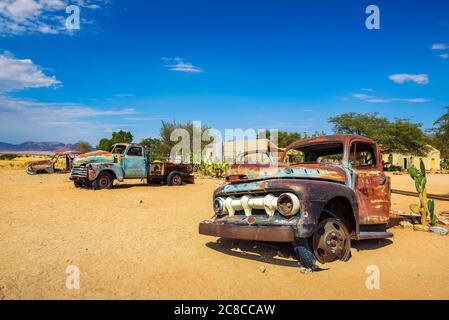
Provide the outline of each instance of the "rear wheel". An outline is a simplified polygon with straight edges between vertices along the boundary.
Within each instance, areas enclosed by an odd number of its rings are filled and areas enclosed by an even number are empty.
[[[174,171],[169,174],[167,178],[167,185],[172,186],[178,186],[183,184],[181,183],[183,183],[181,174],[178,172]]]
[[[94,190],[111,189],[113,185],[113,180],[114,180],[111,174],[107,172],[103,172],[93,181],[92,186]]]

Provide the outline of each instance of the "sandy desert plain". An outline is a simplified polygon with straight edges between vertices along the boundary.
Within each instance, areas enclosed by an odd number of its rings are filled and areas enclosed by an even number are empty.
[[[197,179],[196,184],[177,187],[151,186],[139,182],[117,183],[113,190],[95,191],[75,188],[66,174],[29,176],[22,170],[0,167],[0,299],[449,299],[449,236],[394,228],[390,229],[396,235],[392,240],[353,243],[352,258],[348,263],[338,262],[325,265],[326,271],[302,274],[290,246],[225,240],[198,235],[198,223],[212,216],[211,202],[212,192],[223,181],[211,179]],[[428,186],[430,193],[449,195],[449,175],[430,175]],[[72,264],[80,269],[80,290],[66,289],[67,268]],[[375,265],[380,269],[380,289],[372,290],[366,289],[367,267]],[[410,203],[417,202],[417,198],[392,194],[392,209],[407,211]],[[408,175],[393,175],[392,188],[413,191],[414,187]],[[437,213],[449,210],[449,202],[436,201]]]

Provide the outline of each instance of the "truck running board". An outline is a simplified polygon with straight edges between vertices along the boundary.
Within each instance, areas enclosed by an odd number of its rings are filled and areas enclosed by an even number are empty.
[[[359,236],[359,240],[381,239],[385,239],[394,237],[394,234],[389,232],[360,232]]]

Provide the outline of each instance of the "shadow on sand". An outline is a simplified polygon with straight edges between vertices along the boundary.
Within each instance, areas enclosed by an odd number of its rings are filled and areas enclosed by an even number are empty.
[[[291,267],[299,267],[298,262],[295,257],[293,246],[289,243],[272,243],[248,241],[234,240],[221,238],[214,242],[210,242],[206,244],[208,248],[236,257],[282,266]]]
[[[298,268],[300,266],[291,243],[272,243],[238,240],[234,240],[221,238],[214,242],[210,242],[206,244],[207,247],[216,251],[235,257],[276,265],[288,267],[294,267]],[[392,244],[391,240],[386,239],[382,240],[374,240],[352,241],[352,248],[357,251],[366,250],[373,250],[382,248]]]
[[[374,250],[382,248],[392,244],[393,242],[389,239],[381,239],[379,240],[370,240],[356,241],[352,241],[352,248],[357,250],[358,251],[370,250]]]

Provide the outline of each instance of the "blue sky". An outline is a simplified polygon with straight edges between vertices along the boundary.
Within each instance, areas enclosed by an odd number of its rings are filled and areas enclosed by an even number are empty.
[[[107,0],[3,0],[0,4],[0,141],[18,143],[26,140],[74,142],[85,139],[95,145],[100,138],[109,136],[111,131],[122,129],[132,131],[137,141],[144,137],[157,136],[161,119],[182,121],[199,120],[215,128],[263,128],[307,132],[322,130],[330,133],[332,128],[326,121],[329,117],[345,112],[378,112],[390,118],[409,117],[429,128],[449,104],[449,1],[342,1],[194,0],[121,1]],[[69,31],[65,28],[66,6],[75,3],[80,9],[80,30]],[[367,30],[365,8],[373,3],[380,8],[380,30]]]

